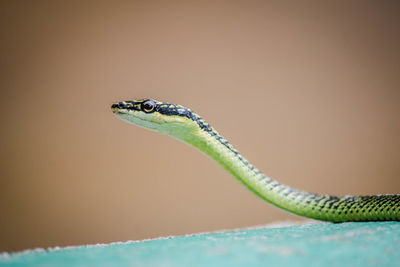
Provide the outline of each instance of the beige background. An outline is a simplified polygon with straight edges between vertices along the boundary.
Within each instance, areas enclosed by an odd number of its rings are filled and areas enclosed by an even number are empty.
[[[400,77],[400,10],[396,0],[369,4],[365,1],[337,4],[252,1],[138,2],[1,1],[1,54],[0,251],[10,251],[36,247],[59,246],[130,240],[249,226],[281,220],[303,220],[264,203],[244,188],[212,161],[193,149],[168,137],[129,125],[113,117],[109,107],[115,101],[149,97],[186,105],[198,112],[260,169],[282,182],[309,191],[334,194],[365,194],[400,193]]]

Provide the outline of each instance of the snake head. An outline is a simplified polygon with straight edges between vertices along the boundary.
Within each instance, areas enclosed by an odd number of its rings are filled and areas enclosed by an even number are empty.
[[[125,101],[112,104],[111,109],[116,116],[126,122],[140,126],[144,128],[161,132],[170,135],[179,139],[184,139],[188,131],[198,130],[199,126],[198,121],[201,118],[190,110],[190,109],[183,106],[166,102],[162,102],[152,99],[139,99],[141,100]]]
[[[157,104],[157,101],[150,99],[142,99],[144,100],[124,101],[112,104],[111,108],[114,113],[117,114],[123,114],[132,113],[135,111],[142,111],[146,113],[150,113],[155,111],[155,108]]]

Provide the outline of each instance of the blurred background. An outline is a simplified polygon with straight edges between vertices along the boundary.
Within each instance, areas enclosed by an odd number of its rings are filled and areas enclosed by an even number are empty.
[[[0,251],[14,251],[28,248],[103,243],[253,226],[283,220],[299,221],[303,219],[268,205],[241,185],[214,162],[190,147],[171,138],[124,123],[113,116],[109,106],[116,101],[143,98],[153,98],[188,106],[201,115],[262,171],[283,183],[314,192],[342,195],[400,193],[400,29],[399,4],[395,1],[376,2],[356,1],[338,3],[266,1],[2,1],[0,5],[1,48],[0,229]]]

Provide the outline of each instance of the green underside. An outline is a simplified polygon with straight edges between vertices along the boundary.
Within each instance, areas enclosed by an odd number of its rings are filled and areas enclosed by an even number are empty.
[[[343,223],[339,224],[327,223],[308,225],[233,231],[226,232],[177,237],[138,242],[132,242],[92,246],[85,246],[54,250],[29,251],[15,254],[0,254],[0,266],[148,266],[275,266],[394,266],[400,262],[400,222],[371,222],[367,223]]]

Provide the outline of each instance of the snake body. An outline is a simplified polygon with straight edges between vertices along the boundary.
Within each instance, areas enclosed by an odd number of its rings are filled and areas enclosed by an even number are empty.
[[[238,152],[235,148],[201,117],[188,108],[180,105],[148,99],[139,100],[118,102],[112,105],[112,110],[117,117],[125,121],[142,127],[169,135],[193,146],[212,158],[254,193],[271,204],[295,214],[315,219],[335,222],[358,221],[383,221],[387,220],[400,221],[400,194],[390,195],[348,196],[342,197],[312,193],[292,188],[268,177],[255,167]]]

